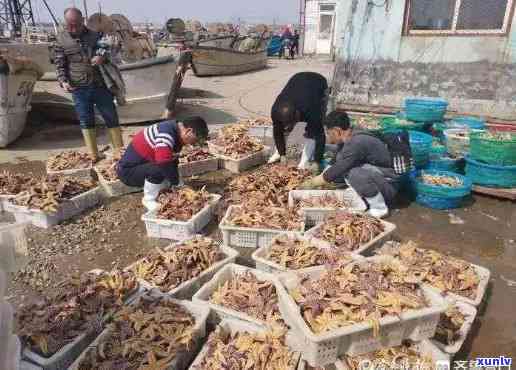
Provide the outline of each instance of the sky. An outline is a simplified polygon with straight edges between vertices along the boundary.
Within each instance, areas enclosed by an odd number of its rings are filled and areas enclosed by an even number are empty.
[[[291,23],[296,23],[299,16],[299,0],[167,0],[101,0],[102,12],[107,14],[118,13],[124,14],[133,22],[152,22],[164,24],[168,18],[176,17],[184,19],[197,19],[203,22],[223,21],[236,22],[239,17],[249,22],[263,22],[272,23],[275,19],[278,24]],[[62,13],[65,8],[74,4],[82,9],[83,0],[46,0],[58,18],[62,18]],[[49,15],[41,0],[31,0],[34,8],[36,21],[50,21]],[[86,0],[89,15],[98,10],[98,0]]]

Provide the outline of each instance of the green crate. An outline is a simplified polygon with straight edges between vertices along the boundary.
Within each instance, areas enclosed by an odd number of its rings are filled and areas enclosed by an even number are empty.
[[[488,164],[506,166],[512,166],[516,165],[516,134],[512,133],[507,133],[511,139],[507,140],[501,140],[494,138],[490,138],[483,134],[474,132],[470,136],[470,154],[473,159]]]

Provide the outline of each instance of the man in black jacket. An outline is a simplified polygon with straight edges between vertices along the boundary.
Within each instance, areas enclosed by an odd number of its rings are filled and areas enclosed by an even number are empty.
[[[372,216],[381,218],[387,216],[388,210],[386,203],[394,199],[398,191],[398,183],[399,177],[393,167],[391,155],[387,145],[379,138],[371,134],[352,129],[350,123],[348,115],[343,112],[331,112],[325,120],[327,130],[328,143],[337,144],[339,149],[336,158],[335,164],[327,169],[324,173],[307,181],[300,186],[304,189],[311,189],[323,186],[328,183],[341,184],[347,184],[352,188],[362,197],[366,199],[370,207],[369,212]]]
[[[304,169],[309,168],[312,161],[320,166],[323,160],[326,139],[322,122],[325,114],[327,101],[328,86],[326,78],[316,72],[301,72],[292,77],[277,98],[272,108],[271,115],[273,123],[273,133],[276,151],[270,159],[269,164],[279,161],[286,162],[286,137],[298,122],[306,122],[304,150],[298,167]]]

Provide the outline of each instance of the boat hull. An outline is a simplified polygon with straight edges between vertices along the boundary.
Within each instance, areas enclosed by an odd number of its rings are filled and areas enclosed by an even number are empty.
[[[192,54],[192,68],[196,76],[200,77],[211,76],[232,75],[262,69],[267,66],[267,51],[263,50],[256,52],[249,53],[226,49],[206,47],[199,46],[193,49]]]

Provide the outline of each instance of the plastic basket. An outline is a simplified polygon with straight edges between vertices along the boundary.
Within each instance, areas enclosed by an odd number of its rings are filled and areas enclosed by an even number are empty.
[[[424,340],[414,344],[414,348],[421,356],[428,357],[432,359],[433,363],[437,365],[436,370],[444,369],[451,369],[450,356],[442,352],[435,344],[428,340]],[[336,370],[351,370],[347,364],[345,360],[338,360],[334,365]],[[421,370],[425,367],[419,367],[414,364],[414,369],[420,368]],[[443,366],[442,369],[439,365]],[[400,366],[400,369],[404,368]]]
[[[259,165],[265,163],[268,153],[269,155],[270,150],[268,147],[264,147],[261,151],[257,152],[239,159],[234,159],[225,155],[219,154],[222,150],[221,148],[211,143],[208,143],[208,146],[211,153],[221,160],[221,167],[233,173],[238,174],[246,170]]]
[[[511,134],[511,140],[501,141],[483,137],[482,132],[473,132],[470,137],[470,154],[472,159],[488,164],[506,166],[516,166],[516,134]]]
[[[180,164],[178,168],[181,177],[191,177],[218,170],[219,166],[219,158],[210,158],[203,160],[182,164]]]
[[[486,125],[486,121],[482,118],[465,116],[459,116],[461,117],[456,117],[451,120],[451,125],[462,126],[469,127],[467,128],[474,129],[484,129]]]
[[[258,270],[235,264],[228,264],[221,269],[193,296],[192,301],[210,308],[210,314],[209,323],[218,323],[227,318],[239,320],[252,323],[261,327],[266,327],[267,323],[244,313],[219,305],[210,302],[211,295],[221,286],[227,281],[237,274],[252,273],[259,281],[269,281],[273,283],[277,292],[281,284],[277,277],[271,274]]]
[[[73,169],[57,171],[54,171],[50,170],[47,166],[46,171],[49,176],[64,177],[72,177],[80,179],[90,180],[92,178],[93,170],[94,170],[93,166],[90,167],[82,169]]]
[[[465,316],[465,320],[463,324],[459,330],[459,336],[455,342],[451,344],[445,344],[435,339],[432,340],[432,343],[436,345],[440,349],[446,353],[454,355],[459,352],[467,337],[471,329],[473,323],[477,314],[477,310],[472,306],[468,304],[459,301],[451,304],[451,305],[456,307]]]
[[[167,294],[177,299],[191,299],[192,297],[200,288],[203,285],[212,278],[214,274],[227,264],[234,263],[238,256],[238,252],[231,248],[226,246],[219,246],[220,250],[224,253],[225,258],[215,263],[211,266],[192,279],[185,281],[167,293]],[[160,291],[159,287],[150,283],[142,279],[138,279],[140,284],[147,290],[155,290]],[[125,270],[131,270],[140,260],[127,267]],[[178,243],[165,248],[166,252],[174,248]]]
[[[409,131],[409,137],[412,154],[415,164],[416,168],[421,168],[425,167],[428,163],[430,159],[430,153],[433,139],[431,135],[416,131]]]
[[[231,226],[229,224],[229,218],[234,208],[239,206],[232,205],[228,208],[224,217],[219,225],[219,229],[222,231],[224,245],[232,247],[249,248],[258,248],[270,244],[273,238],[278,235],[285,234],[289,235],[292,234],[300,234],[304,232],[305,227],[302,225],[301,229],[296,231],[292,230],[293,231],[274,229],[265,229]]]
[[[368,242],[362,245],[357,249],[351,252],[355,254],[365,255],[370,254],[372,250],[379,246],[383,245],[386,242],[391,239],[392,235],[396,229],[396,225],[380,219],[381,224],[383,225],[384,231],[372,239]],[[321,223],[315,227],[306,232],[304,236],[316,242],[320,243],[327,248],[331,248],[332,244],[326,241],[315,238],[315,236],[319,229],[325,225]]]
[[[440,210],[447,209],[453,209],[461,207],[465,199],[471,194],[472,184],[470,179],[456,173],[434,170],[425,170],[416,174],[415,178],[413,178],[414,189],[416,194],[416,202],[421,205],[431,208]],[[426,184],[419,180],[419,179],[422,174],[429,174],[434,175],[455,177],[460,179],[464,185],[457,187],[449,187]]]
[[[448,153],[455,157],[463,157],[469,154],[470,150],[470,136],[472,132],[482,132],[482,130],[472,130],[468,128],[452,128],[444,131],[445,141]]]
[[[0,224],[0,270],[7,272],[15,272],[24,267],[28,261],[28,246],[26,232],[27,223]]]
[[[224,319],[218,326],[222,329],[223,333],[228,334],[235,335],[236,333],[243,332],[252,334],[265,333],[266,329],[261,326],[254,325],[254,324],[237,320],[229,319]],[[203,370],[201,367],[201,363],[208,354],[209,348],[207,342],[201,350],[188,370]],[[286,368],[281,370],[300,370],[299,366],[300,360],[300,354],[296,352],[294,358],[295,365]],[[287,336],[292,334],[287,333]]]
[[[142,216],[142,220],[145,223],[148,237],[181,241],[187,239],[191,238],[203,229],[210,222],[214,215],[218,204],[221,198],[221,195],[211,194],[211,201],[200,211],[196,214],[188,221],[177,221],[161,219],[156,216],[155,212],[148,212]]]
[[[433,157],[431,156],[429,163],[425,169],[428,170],[432,170],[453,172],[461,174],[464,174],[465,163],[466,163],[464,158],[454,158],[444,155],[445,156]]]
[[[279,304],[281,312],[285,321],[297,335],[295,340],[289,344],[296,350],[302,351],[304,359],[312,366],[324,366],[334,362],[344,355],[354,356],[375,351],[383,347],[390,347],[400,345],[404,339],[419,341],[433,337],[441,314],[447,308],[444,299],[433,289],[424,286],[420,287],[431,306],[422,309],[406,311],[398,316],[387,316],[379,320],[380,334],[376,337],[371,323],[358,323],[319,334],[315,334],[308,326],[301,314],[300,308],[287,291],[298,286],[301,278],[305,276],[312,279],[317,279],[325,270],[324,266],[303,270],[303,273],[287,273],[282,275],[280,279],[283,284],[279,291]],[[393,261],[393,257],[377,256],[364,259],[356,264],[371,262]]]
[[[53,213],[47,213],[41,210],[35,209],[30,209],[24,206],[18,206],[11,204],[7,205],[7,210],[13,214],[17,222],[27,222],[37,227],[47,229],[73,217],[80,214],[86,210],[95,206],[100,203],[102,196],[102,188],[97,187],[59,204],[57,212]]]
[[[109,181],[105,179],[102,175],[101,170],[100,172],[96,166],[95,171],[97,175],[99,183],[105,194],[109,197],[117,197],[132,193],[141,192],[143,188],[135,187],[131,187],[124,184],[121,180]]]
[[[248,132],[249,135],[253,137],[262,138],[272,138],[273,136],[273,128],[272,123],[271,125],[263,126],[250,126]]]
[[[512,188],[516,187],[516,166],[504,166],[490,165],[479,162],[471,158],[467,157],[466,160],[466,174],[474,184],[496,188]]]
[[[404,130],[424,131],[425,122],[416,122],[407,120],[406,116],[403,112],[398,112],[395,117],[387,117],[382,119],[381,123],[384,131],[396,131]]]
[[[202,340],[206,335],[206,322],[210,311],[207,308],[188,301],[178,300],[172,298],[166,295],[160,295],[154,292],[153,291],[151,297],[165,297],[165,300],[183,306],[195,319],[195,324],[192,330],[192,341],[193,343],[190,349],[182,352],[179,352],[168,366],[169,369],[180,370],[187,369],[190,362],[192,361],[202,344]],[[105,329],[97,338],[79,357],[68,370],[78,370],[80,364],[91,349],[97,347],[101,342],[109,341],[111,333],[111,329]],[[131,304],[135,305],[139,303],[140,297]]]
[[[351,203],[348,208],[335,209],[331,208],[309,208],[307,207],[301,208],[304,218],[305,226],[309,228],[314,226],[321,222],[325,221],[334,212],[340,210],[345,210],[357,212],[363,212],[367,210],[367,206],[362,198],[353,189],[349,188],[345,190],[293,190],[289,192],[288,205],[290,208],[294,208],[298,200],[316,197],[333,196],[341,201]]]
[[[418,122],[435,122],[442,121],[446,112],[448,106],[448,102],[442,99],[436,98],[409,98],[404,101],[405,109],[405,113],[408,120]]]
[[[274,239],[279,238],[277,237],[272,240],[270,245],[265,246],[261,247],[255,251],[252,255],[252,259],[254,260],[256,265],[256,269],[266,272],[271,273],[276,275],[281,273],[295,271],[300,271],[290,269],[266,258],[274,242]],[[303,239],[310,242],[312,245],[321,249],[327,249],[327,244],[323,242],[323,243],[317,240],[310,240],[309,238],[296,236],[299,239]],[[349,253],[353,261],[359,260],[363,258],[362,256],[353,253]]]

